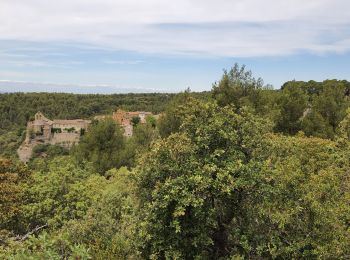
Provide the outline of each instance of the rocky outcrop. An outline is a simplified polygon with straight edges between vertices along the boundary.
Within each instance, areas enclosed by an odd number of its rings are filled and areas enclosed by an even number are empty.
[[[18,148],[17,153],[19,158],[22,162],[27,163],[30,159],[32,155],[33,148],[34,148],[36,144],[32,143],[26,144],[28,143],[24,143]]]

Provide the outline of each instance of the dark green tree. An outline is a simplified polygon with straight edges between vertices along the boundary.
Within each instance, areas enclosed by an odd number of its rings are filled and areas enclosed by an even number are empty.
[[[160,117],[158,121],[158,127],[161,137],[166,137],[173,133],[178,132],[181,125],[183,121],[186,108],[191,100],[193,100],[193,97],[191,97],[189,89],[184,92],[180,93],[173,97],[166,108],[164,113]]]
[[[299,135],[295,137],[268,134],[270,124],[243,109],[238,113],[231,107],[221,108],[214,104],[199,104],[187,113],[179,132],[157,142],[148,154],[143,157],[136,169],[137,182],[141,205],[141,250],[145,257],[158,258],[202,259],[237,258],[259,259],[263,258],[300,259],[323,258],[343,258],[349,254],[350,237],[347,223],[350,215],[349,192],[348,151],[333,141]],[[342,125],[342,130],[347,123],[346,119]]]
[[[254,177],[250,180],[249,176],[254,175],[259,167],[253,158],[256,151],[262,145],[262,137],[269,129],[269,123],[252,115],[244,110],[238,115],[232,107],[221,108],[215,104],[209,103],[196,103],[188,113],[180,128],[180,132],[172,135],[156,144],[152,149],[139,163],[137,170],[138,183],[141,202],[144,207],[141,215],[143,219],[142,225],[145,229],[141,233],[145,257],[164,258],[187,258],[216,259],[229,256],[229,252],[235,247],[239,256],[239,245],[232,244],[227,226],[235,219],[249,220],[242,207],[241,201],[247,191],[255,186]],[[244,229],[243,225],[237,228]]]
[[[275,130],[279,132],[282,132],[290,134],[294,134],[301,130],[301,120],[308,106],[308,97],[302,89],[298,85],[294,84],[289,84],[283,89],[280,97],[278,103],[280,109],[280,113],[277,119]]]
[[[349,101],[345,96],[346,90],[346,86],[342,82],[332,81],[325,81],[323,84],[323,90],[318,96],[314,98],[312,106],[324,119],[326,122],[333,130],[331,135],[328,135],[328,137],[333,138],[337,127],[342,120],[345,116],[346,110],[349,106]]]
[[[108,170],[114,168],[118,168],[124,165],[123,156],[124,155],[123,150],[125,146],[125,138],[123,135],[123,131],[120,126],[110,119],[105,119],[107,120],[100,121],[90,127],[87,133],[82,137],[81,141],[78,145],[73,148],[72,153],[77,160],[81,162],[86,160],[92,162],[95,168],[100,174],[104,174]]]
[[[217,101],[220,106],[233,105],[238,109],[244,106],[249,106],[253,108],[256,112],[261,114],[265,112],[267,104],[266,96],[262,95],[264,84],[261,78],[255,79],[251,71],[246,69],[245,65],[241,66],[240,67],[237,63],[228,71],[225,70],[223,76],[219,82],[214,84],[212,90],[212,94],[213,98]]]
[[[141,120],[139,116],[134,116],[131,118],[131,122],[133,126],[137,126],[140,122],[140,120]]]
[[[18,234],[23,232],[24,228],[21,222],[22,212],[22,207],[24,203],[25,193],[25,184],[30,181],[31,176],[31,172],[24,165],[18,164],[10,160],[6,159],[0,158],[0,244],[5,241],[8,235]]]
[[[329,124],[322,116],[319,112],[315,111],[315,109],[310,109],[302,119],[301,122],[301,130],[308,136],[312,136],[324,138],[328,138],[333,136],[333,129]]]

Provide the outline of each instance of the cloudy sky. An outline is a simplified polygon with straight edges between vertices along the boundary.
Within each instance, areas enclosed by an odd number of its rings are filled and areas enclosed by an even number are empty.
[[[0,0],[0,91],[59,91],[89,93],[179,91],[190,87],[193,91],[209,90],[213,82],[219,79],[224,68],[229,68],[236,62],[246,65],[258,77],[277,88],[286,80],[323,80],[327,78],[350,79],[350,0],[178,0],[174,1],[162,0],[61,0],[57,1],[39,0]]]

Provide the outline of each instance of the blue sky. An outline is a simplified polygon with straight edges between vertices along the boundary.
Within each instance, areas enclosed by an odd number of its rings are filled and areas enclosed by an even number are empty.
[[[235,62],[246,65],[256,77],[262,77],[266,83],[278,88],[287,80],[323,80],[329,78],[345,79],[350,80],[350,19],[348,13],[350,2],[343,0],[311,0],[307,1],[295,0],[238,0],[234,1],[184,0],[173,1],[161,0],[128,1],[110,0],[63,0],[54,2],[41,0],[0,0],[0,91],[44,91],[90,93],[145,92],[178,92],[189,87],[194,91],[210,90],[213,83],[221,78],[223,68],[229,69]]]

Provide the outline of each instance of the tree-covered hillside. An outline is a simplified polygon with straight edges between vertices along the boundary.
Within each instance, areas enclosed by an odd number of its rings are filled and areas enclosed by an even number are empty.
[[[46,157],[38,156],[25,165],[8,158],[0,158],[0,259],[348,259],[350,254],[350,130],[349,85],[347,81],[328,80],[323,82],[288,82],[278,91],[264,85],[261,79],[255,79],[250,71],[236,65],[217,82],[210,93],[194,94],[188,91],[175,95],[160,109],[163,113],[157,122],[135,123],[134,135],[129,138],[123,137],[121,127],[112,120],[94,122],[88,132],[81,137],[81,142],[68,152],[56,147],[37,147],[36,154],[46,152]],[[135,105],[132,109],[143,109]],[[107,106],[100,110],[108,111]]]
[[[2,93],[0,96],[0,154],[8,156],[15,156],[15,152],[23,139],[24,134],[23,132],[28,121],[33,118],[34,114],[39,111],[43,112],[49,119],[78,119],[76,118],[90,119],[97,115],[106,114],[110,114],[118,108],[130,111],[149,111],[155,114],[161,113],[165,108],[167,104],[174,94],[163,94],[159,93],[147,94],[127,94],[99,95],[56,93]],[[199,97],[204,97],[209,94],[203,92],[192,94]]]
[[[37,111],[43,112],[48,118],[55,119],[65,119],[90,118],[95,115],[102,114],[111,114],[118,107],[128,110],[149,111],[156,113],[163,111],[168,101],[174,94],[126,94],[104,95],[74,94],[60,93],[9,93],[5,94],[0,94],[0,130],[12,129],[17,126],[25,126],[27,121],[32,118]]]

